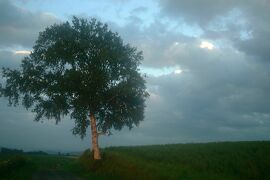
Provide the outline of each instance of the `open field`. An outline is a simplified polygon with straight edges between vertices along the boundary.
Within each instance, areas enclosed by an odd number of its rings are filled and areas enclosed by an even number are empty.
[[[48,176],[57,179],[137,179],[270,179],[270,141],[263,141],[261,142],[232,142],[192,144],[159,145],[147,146],[123,147],[116,147],[106,148],[102,150],[103,154],[103,160],[95,162],[89,158],[90,152],[86,151],[80,158],[72,158],[63,156],[51,155],[32,155],[14,156],[2,155],[0,162],[0,172],[2,179],[32,179]],[[6,164],[9,160],[9,165]]]

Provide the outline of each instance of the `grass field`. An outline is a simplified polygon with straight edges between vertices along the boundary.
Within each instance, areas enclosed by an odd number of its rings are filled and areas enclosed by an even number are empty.
[[[39,156],[35,155],[15,156],[0,156],[0,172],[2,179],[30,179],[38,172],[66,172],[82,179],[186,179],[184,180],[194,179],[270,179],[270,141],[263,141],[261,142],[232,142],[212,143],[190,144],[161,145],[126,147],[116,147],[106,148],[102,150],[103,154],[103,160],[99,161],[94,161],[90,158],[90,151],[86,151],[78,158],[73,158],[55,155]],[[9,166],[6,165],[9,160]]]

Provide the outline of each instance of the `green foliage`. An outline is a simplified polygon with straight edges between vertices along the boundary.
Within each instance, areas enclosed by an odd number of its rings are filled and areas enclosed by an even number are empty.
[[[138,71],[138,67],[143,58],[142,52],[138,52],[136,48],[132,47],[128,44],[124,44],[119,35],[109,30],[107,25],[100,22],[94,19],[88,20],[74,17],[71,23],[68,22],[54,25],[41,32],[33,48],[33,52],[28,56],[23,59],[20,69],[13,70],[8,68],[3,68],[2,75],[6,81],[4,86],[0,85],[0,95],[9,98],[9,105],[16,105],[21,101],[23,106],[28,109],[29,107],[36,115],[35,120],[38,121],[44,117],[48,119],[55,118],[57,123],[60,121],[62,116],[70,115],[71,118],[75,120],[74,134],[78,134],[84,137],[86,129],[89,125],[88,117],[90,113],[94,114],[97,120],[97,126],[100,131],[106,132],[113,128],[119,130],[124,126],[131,128],[143,120],[145,104],[145,100],[148,95],[146,91],[145,81],[142,76]]]

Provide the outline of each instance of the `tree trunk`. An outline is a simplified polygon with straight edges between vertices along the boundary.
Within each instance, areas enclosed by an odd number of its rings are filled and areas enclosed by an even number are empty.
[[[100,151],[98,143],[98,135],[97,131],[96,120],[93,113],[92,115],[91,113],[90,118],[91,129],[92,137],[92,144],[93,156],[94,160],[100,160],[101,158]]]

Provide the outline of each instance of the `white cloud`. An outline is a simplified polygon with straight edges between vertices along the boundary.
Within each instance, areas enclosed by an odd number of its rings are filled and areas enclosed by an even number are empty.
[[[146,74],[147,75],[155,77],[158,77],[167,75],[171,74],[175,73],[173,74],[178,74],[182,73],[182,70],[177,66],[172,66],[174,67],[169,67],[157,68],[141,67],[141,72]]]
[[[15,55],[16,54],[28,55],[31,54],[31,51],[25,50],[18,50],[20,51],[15,51]]]
[[[214,49],[214,45],[211,43],[207,41],[202,41],[200,45],[200,48],[211,50],[213,50]]]
[[[181,74],[182,72],[182,70],[181,69],[177,69],[173,72],[176,74]]]

